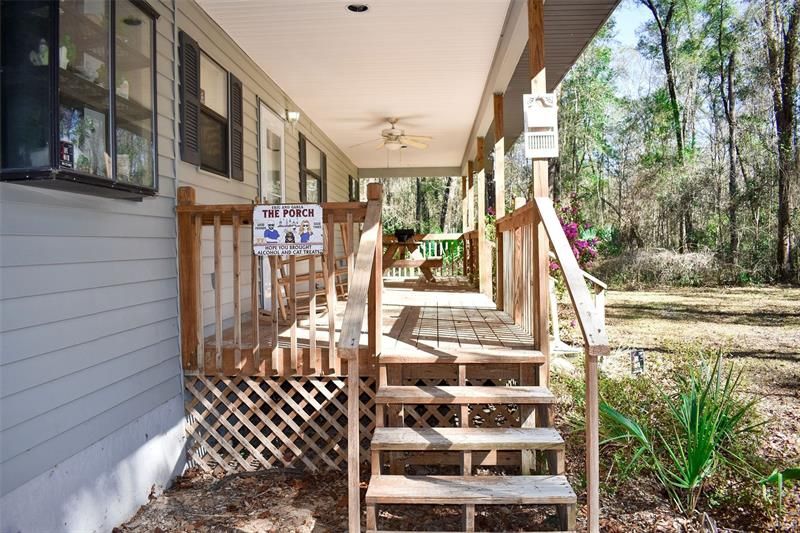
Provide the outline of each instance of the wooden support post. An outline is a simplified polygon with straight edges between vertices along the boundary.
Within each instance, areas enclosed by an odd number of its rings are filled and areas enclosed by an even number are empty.
[[[533,254],[533,326],[532,331],[535,343],[534,347],[545,355],[545,363],[540,366],[539,386],[549,386],[549,361],[550,355],[548,317],[549,243],[545,229],[538,217],[534,217]],[[540,94],[547,92],[545,65],[544,40],[544,0],[528,0],[529,38],[529,71],[531,79],[531,94]],[[549,167],[547,159],[536,159],[532,161],[533,185],[533,197],[549,197]]]
[[[468,163],[468,174],[467,178],[468,184],[467,202],[468,222],[468,230],[464,231],[470,231],[476,228],[475,223],[475,201],[474,178],[474,161],[470,160]]]
[[[467,191],[468,185],[467,176],[462,176],[461,181],[461,197],[462,219],[462,235],[468,231],[469,224],[468,215]],[[468,270],[467,239],[462,237],[462,276],[468,276]]]
[[[376,242],[376,251],[374,257],[372,276],[370,280],[368,311],[368,334],[369,356],[373,362],[378,357],[382,349],[382,301],[383,279],[383,232],[382,223],[379,219],[378,226],[379,230]],[[367,199],[382,202],[382,185],[378,183],[370,183],[367,188]]]
[[[505,184],[504,165],[505,153],[504,130],[504,94],[495,94],[493,99],[494,107],[494,134],[495,140],[494,153],[493,172],[495,187],[495,213],[498,220],[506,215],[505,205]]]
[[[196,279],[201,275],[197,268],[200,251],[195,235],[194,218],[192,214],[178,214],[178,256],[181,351],[183,368],[187,370],[197,369],[198,361],[198,330],[202,336],[202,323],[198,323],[196,308],[201,305]],[[195,190],[191,187],[178,187],[178,206],[190,206],[195,204]]]
[[[477,189],[478,197],[478,211],[477,215],[478,237],[478,257],[479,291],[491,299],[493,297],[492,290],[492,269],[490,253],[488,241],[486,237],[486,180],[485,157],[485,142],[483,137],[477,137],[477,155],[476,162],[479,170],[477,176],[478,185]]]
[[[504,172],[505,164],[504,121],[504,94],[495,94],[493,99],[494,109],[494,132],[495,140],[493,165],[493,172],[495,188],[495,213],[497,221],[505,216],[505,176]],[[499,311],[504,309],[504,266],[503,232],[495,231],[496,255],[496,306]]]

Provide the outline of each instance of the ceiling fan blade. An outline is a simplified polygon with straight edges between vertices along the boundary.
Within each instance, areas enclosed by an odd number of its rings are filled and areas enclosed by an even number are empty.
[[[401,137],[400,142],[406,145],[414,147],[420,149],[426,149],[427,145],[423,143],[410,139],[407,137]]]
[[[380,144],[377,145],[375,149],[378,150],[384,148],[385,144],[385,139],[383,139]]]
[[[433,140],[433,137],[428,136],[408,135],[404,135],[403,138],[419,141],[428,141]]]
[[[377,140],[382,140],[382,138],[375,138],[377,139],[373,139],[349,146],[349,148],[353,148],[367,144],[372,143],[373,143]]]

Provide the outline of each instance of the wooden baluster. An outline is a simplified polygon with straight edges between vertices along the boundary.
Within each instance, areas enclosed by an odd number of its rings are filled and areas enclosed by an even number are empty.
[[[221,238],[221,215],[217,213],[214,217],[214,291],[215,313],[215,370],[218,374],[222,369],[223,346],[222,297],[222,261]]]
[[[317,353],[316,324],[317,312],[316,308],[317,298],[316,280],[317,282],[316,265],[317,256],[309,256],[309,274],[310,278],[308,287],[309,291],[309,357],[308,364],[310,367],[312,357],[314,362],[314,374],[320,374],[322,371],[322,364],[321,355]],[[306,366],[303,371],[310,374],[311,372],[306,371]]]
[[[242,367],[241,353],[242,337],[241,304],[241,280],[240,247],[240,222],[238,212],[232,213],[232,243],[233,265],[233,280],[234,332],[234,360],[236,372],[240,371]]]
[[[337,299],[336,292],[336,276],[335,257],[336,249],[335,244],[334,215],[330,214],[326,223],[327,249],[326,263],[327,271],[326,294],[328,313],[329,343],[329,365],[332,365],[333,371],[336,375],[342,375],[342,366],[340,358],[336,356],[335,330],[335,319]]]
[[[495,235],[496,243],[496,308],[502,312],[504,309],[504,300],[505,296],[504,289],[505,277],[504,238],[505,232],[496,231]]]
[[[269,367],[266,371],[272,374],[282,375],[282,359],[280,355],[279,336],[279,312],[280,288],[278,282],[277,274],[279,266],[280,256],[269,256],[270,264],[271,286],[271,295],[272,299],[271,308],[271,337],[272,341],[271,360]]]
[[[353,220],[353,216],[352,211],[348,211],[347,216],[347,221],[345,227],[344,235],[347,251],[347,263],[348,269],[347,286],[348,294],[352,276],[353,278],[353,272],[355,260],[354,253],[354,243]]]
[[[196,332],[196,346],[197,364],[201,375],[205,375],[205,339],[203,309],[202,292],[202,215],[197,214],[193,218],[195,247],[197,251],[194,257],[196,275],[194,280],[196,297],[194,306],[196,314],[195,321],[197,325]]]
[[[250,310],[253,335],[252,345],[253,363],[254,372],[258,373],[261,365],[261,348],[260,335],[258,290],[260,277],[259,274],[259,261],[257,256],[251,252],[250,257],[251,268],[250,297],[251,310]]]
[[[291,323],[290,328],[290,350],[288,354],[288,359],[283,366],[287,373],[286,376],[296,373],[302,373],[302,362],[298,359],[297,334],[297,295],[296,256],[292,255],[289,259],[289,299],[290,319]]]

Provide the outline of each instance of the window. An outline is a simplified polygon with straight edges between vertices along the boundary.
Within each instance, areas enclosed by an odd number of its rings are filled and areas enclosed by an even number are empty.
[[[155,52],[155,30],[158,13],[143,0],[63,0],[59,1],[0,2],[0,70],[7,76],[0,76],[0,140],[0,165],[3,179],[26,181],[35,184],[103,196],[137,199],[156,193]]]
[[[228,73],[204,53],[201,53],[200,70],[200,142],[201,168],[228,176]]]
[[[300,134],[299,148],[300,154],[300,202],[317,203],[325,202],[327,200],[326,181],[326,155],[306,139],[304,135]]]
[[[360,201],[360,183],[358,179],[352,176],[348,176],[349,180],[349,193],[348,197],[351,202],[356,202]]]
[[[244,177],[243,169],[243,90],[241,82],[201,50],[196,42],[183,31],[180,36],[181,156],[182,160],[218,174],[241,181]]]

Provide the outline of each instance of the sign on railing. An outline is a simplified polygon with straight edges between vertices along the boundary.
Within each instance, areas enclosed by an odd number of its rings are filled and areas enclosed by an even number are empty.
[[[287,204],[283,205],[258,205],[253,208],[253,251],[255,255],[266,256],[295,256],[318,255],[323,253],[324,246],[322,206],[315,204]]]

